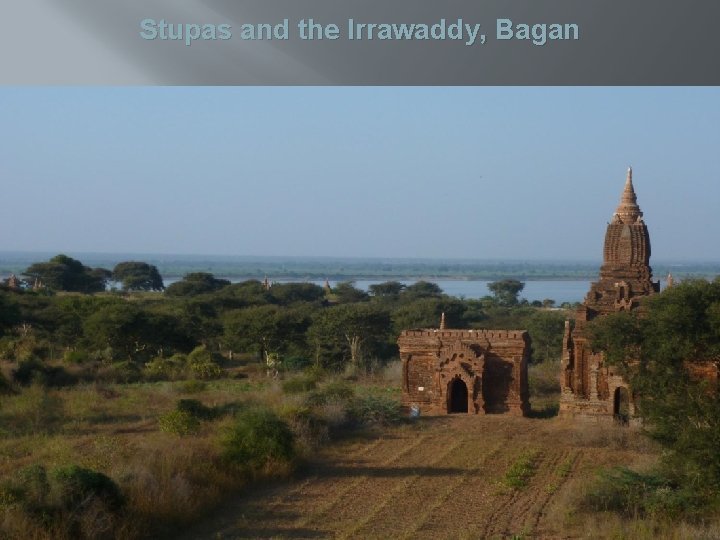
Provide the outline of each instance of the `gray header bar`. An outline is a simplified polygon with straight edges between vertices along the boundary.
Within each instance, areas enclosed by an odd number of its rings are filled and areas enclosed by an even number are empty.
[[[448,0],[438,1],[416,0],[10,0],[2,9],[3,29],[0,33],[0,84],[199,85],[720,85],[719,47],[720,3],[715,0]]]

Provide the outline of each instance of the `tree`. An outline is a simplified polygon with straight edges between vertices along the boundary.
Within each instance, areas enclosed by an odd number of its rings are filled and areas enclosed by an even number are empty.
[[[523,289],[525,284],[517,280],[509,279],[488,283],[488,289],[492,292],[494,297],[499,304],[503,306],[513,306],[518,304],[518,295]]]
[[[720,351],[720,278],[711,283],[703,280],[688,280],[646,300],[637,311],[612,314],[595,320],[589,325],[593,349],[605,352],[607,363],[616,365],[629,381],[637,397],[638,412],[644,420],[648,432],[665,447],[662,471],[678,489],[678,494],[706,504],[720,496],[720,455],[717,450],[720,439],[720,389],[715,378]]]
[[[382,283],[374,284],[369,286],[369,292],[373,297],[393,300],[397,298],[403,291],[406,287],[403,283],[396,281],[388,281]]]
[[[83,322],[84,341],[100,350],[109,347],[121,356],[132,361],[137,361],[166,353],[171,353],[175,350],[186,351],[192,347],[192,341],[183,331],[182,325],[178,319],[170,315],[145,311],[134,303],[121,301],[104,306],[96,311]]]
[[[216,291],[232,284],[229,280],[215,278],[213,274],[203,272],[187,273],[183,279],[168,286],[165,292],[170,296],[194,296]]]
[[[265,305],[246,308],[229,312],[224,317],[224,342],[231,350],[256,352],[266,361],[271,353],[299,352],[304,349],[305,333],[310,323],[310,318],[306,311],[299,309],[280,308],[274,305]]]
[[[322,361],[327,366],[341,367],[348,361],[357,368],[366,368],[365,362],[368,358],[382,354],[383,348],[388,339],[391,321],[389,312],[380,306],[373,304],[360,303],[335,306],[323,310],[318,313],[308,331],[308,340],[315,350],[316,361]]]
[[[0,291],[0,336],[14,326],[20,322],[20,310],[17,304],[9,293]]]
[[[531,338],[532,354],[532,358],[533,362],[537,363],[550,360],[559,360],[562,349],[562,340],[564,331],[565,319],[565,315],[559,312],[538,310],[528,318],[524,326],[528,331]]]
[[[315,284],[309,283],[277,283],[273,284],[269,292],[272,300],[276,303],[283,305],[287,305],[299,302],[315,302],[324,298],[325,292],[323,288]]]
[[[421,298],[400,307],[394,311],[392,315],[393,323],[396,333],[409,329],[420,328],[438,328],[442,314],[445,313],[446,328],[466,328],[464,317],[466,307],[463,302],[449,297],[444,298]]]
[[[50,289],[86,293],[99,292],[105,290],[110,274],[108,270],[100,268],[92,268],[85,266],[79,261],[60,253],[46,262],[34,263],[25,270],[24,274],[33,280],[37,279]]]
[[[163,281],[156,266],[144,262],[134,261],[125,261],[117,264],[113,270],[112,275],[113,280],[121,283],[124,290],[130,291],[135,290],[152,291],[160,291],[164,289]]]
[[[336,302],[341,304],[362,302],[368,299],[368,294],[365,292],[355,287],[352,281],[338,282],[332,290],[333,295]]]
[[[405,300],[413,300],[421,298],[429,298],[442,296],[443,292],[441,288],[437,284],[421,280],[406,287],[402,294],[402,298]]]

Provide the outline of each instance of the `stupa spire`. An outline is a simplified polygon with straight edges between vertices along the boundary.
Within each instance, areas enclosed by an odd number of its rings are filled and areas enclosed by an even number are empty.
[[[638,220],[643,215],[637,203],[637,197],[635,193],[632,178],[632,167],[628,167],[626,180],[620,203],[617,208],[614,216],[624,223],[632,223]]]

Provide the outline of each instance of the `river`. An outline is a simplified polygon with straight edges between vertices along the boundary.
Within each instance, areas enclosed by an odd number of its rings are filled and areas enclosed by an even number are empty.
[[[582,280],[541,280],[539,281],[525,281],[525,286],[519,297],[531,301],[549,299],[554,300],[558,305],[564,302],[581,302],[589,289],[590,281]],[[475,299],[490,295],[487,285],[492,281],[460,280],[428,280],[438,285],[446,294],[460,298]],[[356,280],[354,283],[357,288],[367,291],[371,285],[381,283],[388,280]],[[299,280],[276,279],[271,281],[278,283],[287,283]],[[324,280],[309,280],[305,282],[324,285]],[[169,285],[179,279],[170,278],[165,280],[165,286]],[[418,280],[401,280],[405,285],[411,285]],[[330,281],[330,285],[335,286],[337,282]],[[230,278],[233,282],[242,281]]]

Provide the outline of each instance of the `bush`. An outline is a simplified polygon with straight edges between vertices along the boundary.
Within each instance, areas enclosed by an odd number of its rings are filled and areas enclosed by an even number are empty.
[[[254,408],[242,411],[238,414],[233,425],[224,435],[221,441],[224,459],[233,464],[251,470],[259,470],[274,462],[290,463],[295,456],[293,435],[287,424],[270,410],[263,408]]]
[[[13,393],[13,390],[10,384],[10,383],[2,372],[1,370],[0,373],[0,395],[11,394]]]
[[[42,465],[34,464],[19,470],[16,474],[13,482],[11,482],[12,487],[11,489],[14,493],[15,502],[21,505],[23,509],[29,512],[39,512],[45,505],[46,499],[50,491],[50,486],[45,468]]]
[[[707,502],[702,500],[702,495],[691,490],[683,490],[658,473],[640,473],[624,468],[618,468],[601,473],[595,484],[585,497],[583,503],[586,508],[596,511],[613,511],[632,518],[649,516],[654,518],[674,520],[682,516],[690,517],[703,509]]]
[[[287,394],[296,394],[310,391],[316,388],[316,384],[315,380],[305,377],[296,377],[287,380],[282,383],[283,392]]]
[[[116,362],[107,367],[98,371],[97,379],[106,382],[127,384],[126,383],[138,382],[141,378],[141,372],[139,367],[134,362],[128,361],[124,361],[120,362]]]
[[[208,420],[213,418],[216,416],[216,412],[214,408],[208,407],[198,400],[194,399],[180,399],[176,406],[176,411],[185,412],[193,416],[198,419]]]
[[[2,418],[2,432],[6,432],[19,434],[24,433],[52,433],[60,427],[64,416],[63,411],[63,400],[54,392],[49,391],[42,384],[36,383],[24,389],[15,396],[3,403],[4,407]]]
[[[333,402],[348,402],[354,395],[354,389],[347,382],[341,381],[336,381],[329,383],[320,389],[311,393],[307,399],[307,403],[312,406],[323,405]]]
[[[207,383],[200,380],[193,379],[185,381],[178,384],[177,389],[178,392],[191,394],[205,391],[207,388]]]
[[[197,433],[200,427],[200,422],[198,418],[189,412],[178,410],[174,410],[159,416],[158,421],[160,431],[181,436],[185,436]]]
[[[282,360],[281,366],[284,371],[301,371],[305,369],[311,365],[311,360],[304,357],[292,356],[286,358]]]
[[[92,498],[96,498],[103,502],[108,509],[118,509],[125,503],[120,490],[114,481],[102,473],[72,465],[55,469],[51,472],[52,489],[60,506],[68,510],[76,510],[87,505]]]
[[[525,451],[520,455],[516,461],[512,463],[510,467],[506,472],[502,481],[505,486],[515,489],[524,488],[535,473],[537,466],[537,459],[540,454],[536,451]]]
[[[191,373],[196,377],[200,379],[210,379],[219,377],[222,373],[222,369],[214,360],[211,353],[203,345],[194,349],[187,357],[187,362]]]
[[[14,380],[21,385],[26,386],[36,382],[51,387],[58,387],[71,385],[77,382],[76,378],[74,377],[63,368],[59,366],[50,366],[35,358],[23,361],[19,364],[18,368],[14,370],[12,375]]]
[[[300,447],[306,449],[314,449],[320,444],[328,440],[329,434],[329,425],[316,409],[301,405],[297,405],[285,404],[282,408],[280,414],[287,421],[293,432]]]
[[[307,378],[312,379],[318,382],[322,380],[327,376],[327,372],[322,366],[318,365],[311,365],[304,370],[304,374]]]
[[[45,468],[41,465],[36,464],[21,469],[0,484],[0,508],[6,508],[18,507],[30,514],[41,514],[46,507],[46,501],[50,488]]]
[[[349,412],[352,419],[356,422],[362,425],[389,425],[398,423],[402,420],[401,406],[399,401],[389,396],[377,395],[369,395],[353,399],[350,403],[349,408]]]
[[[83,350],[73,350],[69,349],[64,352],[63,358],[63,362],[69,364],[83,364],[88,362],[90,358],[88,353]]]
[[[184,374],[187,359],[184,355],[176,354],[169,358],[158,357],[145,364],[143,370],[145,377],[154,380],[172,380],[180,377]]]

